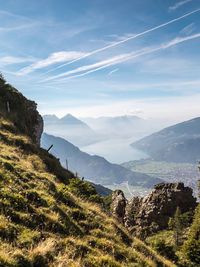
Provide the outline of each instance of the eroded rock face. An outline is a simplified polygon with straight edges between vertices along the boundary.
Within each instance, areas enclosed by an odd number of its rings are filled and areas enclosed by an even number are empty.
[[[139,210],[134,219],[133,225],[136,225],[140,227],[150,227],[152,231],[155,231],[165,229],[168,225],[169,218],[175,214],[177,207],[179,207],[182,213],[192,210],[194,210],[197,204],[195,199],[192,195],[192,189],[188,187],[184,187],[184,183],[162,183],[154,186],[154,190],[141,201]]]
[[[185,187],[183,183],[161,183],[156,185],[155,184],[153,191],[145,197],[143,198],[134,197],[134,198],[127,202],[123,195],[121,191],[116,194],[113,198],[113,208],[114,206],[113,212],[117,217],[122,216],[121,219],[126,227],[132,232],[140,232],[144,231],[149,232],[155,232],[159,230],[166,229],[168,225],[169,218],[174,216],[174,215],[178,206],[182,213],[192,210],[194,210],[197,204],[196,199],[192,195],[192,189],[188,187]]]
[[[32,121],[33,133],[32,137],[36,142],[39,146],[40,144],[41,136],[43,132],[44,125],[42,116],[41,116],[37,110],[37,106],[35,102],[32,101],[28,103],[30,104],[27,109],[29,110],[30,117],[32,113]]]

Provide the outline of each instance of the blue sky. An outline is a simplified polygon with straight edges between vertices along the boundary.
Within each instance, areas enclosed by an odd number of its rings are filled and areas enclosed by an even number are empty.
[[[66,0],[37,0],[33,1],[21,0],[2,0],[0,10],[0,69],[7,81],[13,85],[27,97],[37,102],[39,111],[43,114],[54,114],[62,116],[69,112],[76,116],[113,116],[127,114],[137,115],[143,117],[168,118],[181,120],[199,116],[200,90],[200,55],[199,51],[200,43],[200,0],[78,0],[74,1]]]

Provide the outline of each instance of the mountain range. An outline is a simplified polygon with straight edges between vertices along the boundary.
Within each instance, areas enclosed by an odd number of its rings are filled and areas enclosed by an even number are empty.
[[[58,117],[54,115],[45,115],[43,116],[45,132],[58,136],[62,137],[77,145],[78,146],[88,145],[95,142],[99,141],[100,138],[97,135],[87,124],[80,120],[70,114],[68,114],[60,119]]]

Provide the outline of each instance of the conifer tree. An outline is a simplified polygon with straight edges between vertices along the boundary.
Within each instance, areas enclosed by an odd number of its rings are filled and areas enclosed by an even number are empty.
[[[177,207],[174,217],[175,218],[170,218],[170,219],[168,224],[170,229],[172,229],[174,234],[174,238],[175,246],[179,246],[181,243],[182,236],[184,228],[184,223],[182,217],[181,212],[179,207]]]

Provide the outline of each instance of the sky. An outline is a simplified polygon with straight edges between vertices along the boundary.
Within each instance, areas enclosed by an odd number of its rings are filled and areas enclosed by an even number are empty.
[[[199,116],[200,106],[200,11],[200,0],[75,0],[36,0],[32,1],[22,0],[1,0],[0,13],[0,70],[7,81],[23,93],[26,97],[35,101],[41,114],[55,114],[60,117],[68,113],[78,117],[94,117],[105,116],[134,115],[145,118],[154,118],[184,120]]]

